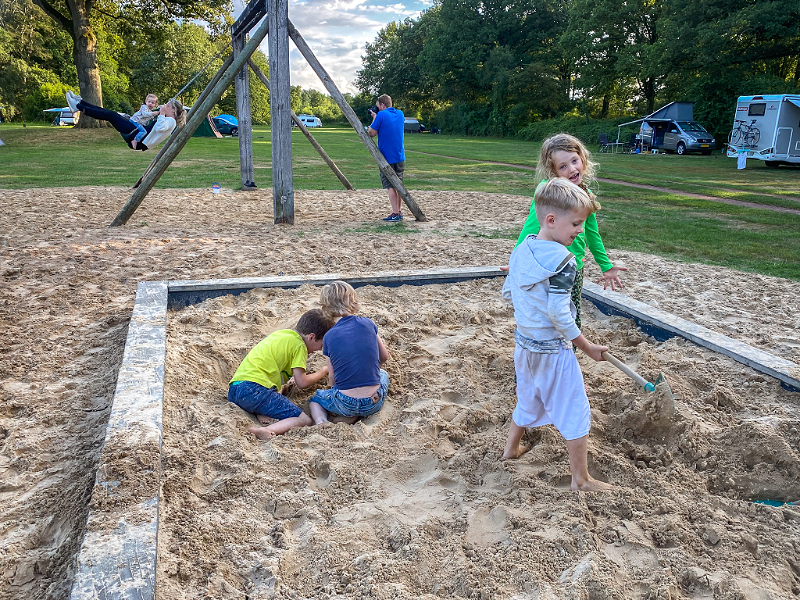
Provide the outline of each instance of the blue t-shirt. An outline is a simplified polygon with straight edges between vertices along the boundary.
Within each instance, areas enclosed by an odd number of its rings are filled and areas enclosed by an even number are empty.
[[[335,388],[344,390],[367,386],[378,385],[380,381],[380,367],[377,337],[377,327],[369,318],[351,315],[341,318],[323,337],[323,354],[330,359],[334,374]]]
[[[378,112],[371,126],[370,127],[378,132],[378,146],[389,164],[405,161],[404,146],[403,147],[405,117],[402,112],[392,107],[390,107]]]

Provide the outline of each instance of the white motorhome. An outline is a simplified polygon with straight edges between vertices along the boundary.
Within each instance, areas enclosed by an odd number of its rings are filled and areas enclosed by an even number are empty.
[[[298,116],[298,120],[304,124],[307,128],[316,127],[322,127],[321,120],[317,117],[313,115],[302,114]]]
[[[735,158],[744,153],[747,158],[763,160],[768,167],[776,167],[781,164],[800,164],[800,95],[766,95],[744,96],[738,98],[733,126],[727,152],[728,157]]]

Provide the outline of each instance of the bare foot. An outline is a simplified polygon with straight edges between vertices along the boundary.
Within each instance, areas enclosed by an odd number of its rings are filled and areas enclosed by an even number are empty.
[[[268,440],[271,438],[276,436],[276,433],[267,427],[252,427],[248,429],[248,432],[253,433],[258,439],[263,440]]]
[[[131,141],[131,146],[134,151],[137,147],[138,142],[135,139]]]
[[[571,488],[573,491],[596,492],[604,492],[613,490],[616,486],[589,477],[589,478],[583,481],[582,484],[578,484],[574,478],[572,479]]]
[[[518,445],[516,449],[509,452],[507,449],[502,456],[502,460],[512,460],[520,458],[532,448],[528,446]]]

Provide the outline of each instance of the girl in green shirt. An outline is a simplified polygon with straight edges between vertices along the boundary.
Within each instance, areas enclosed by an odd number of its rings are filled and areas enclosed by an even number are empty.
[[[594,168],[596,164],[591,161],[590,153],[578,139],[568,134],[562,133],[546,139],[543,143],[536,173],[543,180],[540,184],[551,178],[560,177],[566,178],[592,194],[588,186],[594,182]],[[571,295],[577,310],[576,324],[580,328],[580,304],[583,279],[584,259],[587,247],[604,273],[598,283],[602,282],[604,290],[610,285],[612,290],[624,287],[618,275],[623,271],[627,271],[626,267],[615,267],[610,261],[599,233],[596,217],[594,213],[584,222],[584,232],[578,235],[568,249],[575,255],[578,269]],[[529,235],[539,233],[539,226],[533,202],[529,214],[520,234],[516,246]]]

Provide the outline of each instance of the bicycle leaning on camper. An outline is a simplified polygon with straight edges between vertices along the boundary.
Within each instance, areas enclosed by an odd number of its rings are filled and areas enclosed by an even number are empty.
[[[736,127],[731,131],[730,138],[730,144],[735,146],[740,144],[744,147],[756,147],[760,138],[760,130],[756,127],[754,125],[756,121],[755,119],[748,123],[745,120],[735,120]]]

